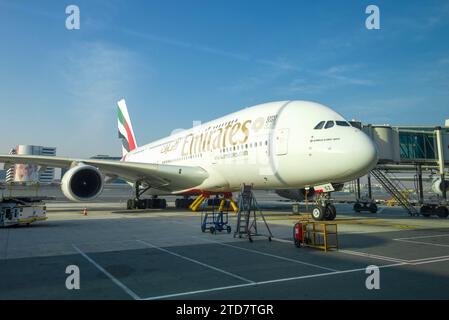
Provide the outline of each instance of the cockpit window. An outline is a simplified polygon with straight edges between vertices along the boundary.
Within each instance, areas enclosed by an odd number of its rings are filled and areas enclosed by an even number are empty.
[[[321,122],[317,124],[315,128],[314,127],[315,130],[322,129],[325,123],[325,121],[321,121]]]
[[[328,129],[334,127],[335,124],[334,121],[328,121],[325,126],[325,129]]]
[[[350,124],[348,122],[344,121],[336,121],[337,126],[350,127]]]

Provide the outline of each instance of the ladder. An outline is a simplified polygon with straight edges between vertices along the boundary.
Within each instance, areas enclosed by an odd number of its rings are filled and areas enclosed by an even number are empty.
[[[269,227],[261,210],[260,210],[253,192],[252,190],[252,186],[243,184],[238,198],[238,202],[237,223],[236,230],[234,233],[234,238],[237,237],[241,238],[245,236],[252,242],[252,237],[259,236],[267,236],[270,242],[273,236]],[[266,228],[267,228],[268,234],[266,235],[258,233],[257,219],[257,215],[261,217]]]
[[[385,172],[385,173],[378,169],[373,169],[371,173],[382,185],[402,207],[406,209],[411,216],[415,216],[420,215],[416,209],[410,202],[408,198],[401,191],[405,190],[405,187],[400,183],[398,181],[394,182],[396,180],[394,176]]]

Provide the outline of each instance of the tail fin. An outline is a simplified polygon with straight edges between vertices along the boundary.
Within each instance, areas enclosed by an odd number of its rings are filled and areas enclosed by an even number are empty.
[[[137,148],[137,144],[136,142],[134,133],[131,122],[128,112],[125,100],[123,99],[117,102],[118,108],[118,132],[119,136],[122,140],[122,155],[125,156],[129,152]]]

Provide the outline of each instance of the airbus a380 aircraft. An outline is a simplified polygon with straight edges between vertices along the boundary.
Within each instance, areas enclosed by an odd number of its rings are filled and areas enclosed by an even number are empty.
[[[250,107],[164,138],[138,148],[125,101],[121,99],[118,103],[118,119],[119,135],[122,140],[123,156],[121,161],[114,161],[37,156],[1,155],[0,162],[11,163],[31,163],[46,167],[70,168],[61,180],[61,188],[67,198],[74,201],[93,200],[102,192],[105,176],[124,178],[136,187],[136,199],[144,192],[154,195],[175,194],[179,195],[218,194],[229,196],[231,192],[239,190],[243,184],[252,185],[254,189],[296,189],[311,188],[322,185],[338,184],[353,180],[368,173],[377,164],[377,151],[371,139],[360,130],[351,126],[343,117],[324,105],[306,101],[287,101],[273,102]],[[325,198],[320,204],[314,208],[312,215],[316,220],[335,219],[335,207]]]

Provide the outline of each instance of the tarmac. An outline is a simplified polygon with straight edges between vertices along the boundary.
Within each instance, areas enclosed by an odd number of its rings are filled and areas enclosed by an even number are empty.
[[[55,201],[47,203],[48,220],[25,227],[0,228],[0,269],[2,273],[0,284],[0,299],[134,299],[139,300],[176,299],[426,299],[449,299],[449,219],[411,217],[401,208],[381,207],[379,214],[355,214],[350,204],[337,204],[337,221],[339,236],[339,250],[326,253],[318,249],[294,247],[291,230],[300,217],[291,213],[291,203],[267,198],[259,201],[274,237],[270,243],[266,237],[258,237],[251,243],[246,239],[234,238],[233,234],[202,232],[200,226],[201,214],[175,208],[139,210],[126,210],[124,201],[87,203],[74,203]],[[80,290],[69,290],[66,286],[67,277],[66,268],[74,265],[80,269]],[[367,289],[367,266],[379,267],[379,289]],[[235,229],[236,221],[234,214],[229,214],[229,224]],[[264,225],[259,222],[259,231],[264,232]],[[83,208],[89,209],[87,216],[83,215]],[[172,198],[168,198],[169,205],[173,206]]]

